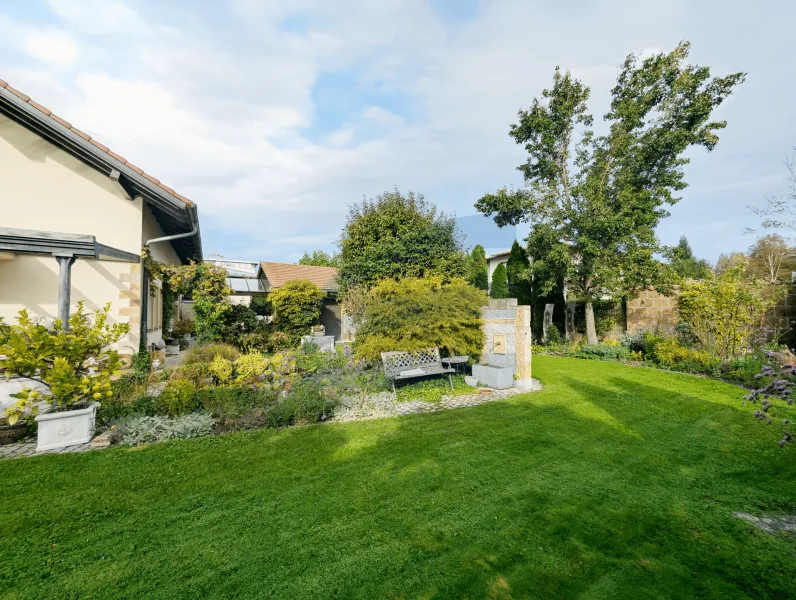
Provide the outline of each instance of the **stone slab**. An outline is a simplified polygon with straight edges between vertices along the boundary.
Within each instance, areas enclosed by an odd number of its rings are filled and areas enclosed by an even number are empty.
[[[514,379],[513,381],[514,369],[508,366],[480,365],[474,365],[472,373],[478,380],[481,384],[494,389],[505,389],[513,387]]]

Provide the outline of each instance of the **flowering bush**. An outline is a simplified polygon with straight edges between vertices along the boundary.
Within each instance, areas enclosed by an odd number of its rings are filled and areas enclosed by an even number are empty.
[[[793,406],[792,388],[796,379],[796,365],[782,365],[778,372],[771,364],[767,364],[755,377],[758,383],[758,387],[750,391],[748,395],[744,396],[744,400],[756,404],[760,401],[760,409],[754,411],[754,416],[771,424],[776,415],[775,406],[771,399],[779,399],[783,401],[789,406]],[[778,444],[783,447],[788,443],[794,443],[793,436],[788,429],[789,419],[783,419],[784,430],[783,437]],[[775,356],[772,351],[769,356],[773,363]]]
[[[75,404],[111,397],[111,377],[119,372],[120,364],[118,352],[109,348],[129,331],[129,325],[121,323],[113,324],[109,323],[110,303],[89,315],[80,301],[76,312],[69,318],[69,329],[61,330],[61,320],[56,320],[51,330],[42,323],[30,317],[26,309],[19,312],[18,324],[10,327],[6,341],[0,347],[0,367],[8,378],[18,375],[37,381],[48,388],[49,393],[44,397],[29,387],[14,395],[19,401],[7,409],[5,414],[10,424],[16,423],[28,409],[35,415],[38,402],[45,400],[58,408],[67,408]]]

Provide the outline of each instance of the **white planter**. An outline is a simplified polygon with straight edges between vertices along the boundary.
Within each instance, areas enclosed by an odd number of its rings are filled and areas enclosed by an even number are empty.
[[[96,410],[99,404],[95,403],[84,409],[62,411],[38,415],[35,419],[38,424],[38,430],[37,451],[48,450],[86,443],[91,441],[94,431]]]
[[[472,387],[476,387],[478,385],[478,381],[477,377],[471,376],[465,376],[464,379],[466,384]]]

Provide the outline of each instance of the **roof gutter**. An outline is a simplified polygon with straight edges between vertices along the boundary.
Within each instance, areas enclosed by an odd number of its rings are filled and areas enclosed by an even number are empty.
[[[199,224],[195,206],[187,207],[188,216],[192,226],[192,230],[188,232],[184,233],[161,237],[151,239],[145,242],[144,246],[148,247],[150,244],[177,240],[194,236],[198,234],[199,230]]]

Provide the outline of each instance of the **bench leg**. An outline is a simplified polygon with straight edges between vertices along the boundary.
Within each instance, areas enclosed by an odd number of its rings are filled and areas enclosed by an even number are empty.
[[[394,398],[397,399],[397,394],[395,386],[395,383],[393,379],[392,382],[392,386],[394,394]]]
[[[450,373],[449,376],[449,381],[452,391],[454,388],[452,382],[452,377]]]

